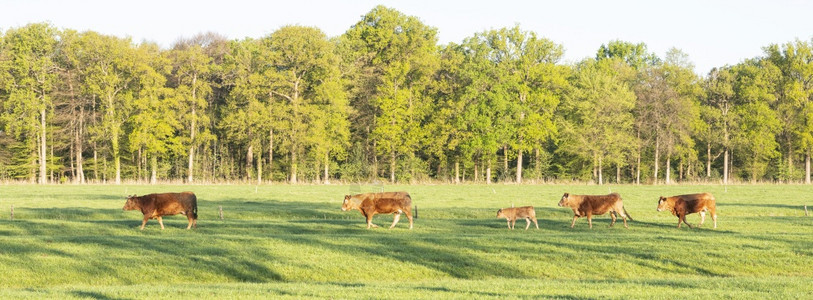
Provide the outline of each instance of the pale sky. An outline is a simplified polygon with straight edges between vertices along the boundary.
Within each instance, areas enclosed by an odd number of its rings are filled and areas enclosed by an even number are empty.
[[[64,0],[0,0],[0,31],[34,22],[48,22],[61,29],[90,30],[123,37],[130,36],[135,42],[152,41],[166,48],[180,37],[189,37],[201,32],[212,31],[233,39],[265,36],[282,26],[294,24],[318,27],[331,37],[342,34],[375,6],[381,4],[418,18],[424,23],[438,29],[439,43],[460,42],[466,37],[485,30],[518,25],[524,30],[534,32],[565,47],[565,63],[578,61],[586,57],[593,57],[600,45],[616,39],[646,43],[649,50],[663,57],[669,48],[675,47],[685,52],[696,66],[695,72],[704,75],[713,67],[737,63],[745,59],[761,55],[763,47],[773,43],[783,43],[799,39],[809,41],[813,38],[813,1],[793,0],[753,1],[719,1],[705,0],[660,1],[617,0],[603,1],[523,1],[505,0],[483,1],[479,0],[461,1],[424,0],[402,1],[331,1],[303,0],[269,1],[229,0],[224,1],[200,0],[195,1],[155,0],[122,1],[106,0],[71,1]]]

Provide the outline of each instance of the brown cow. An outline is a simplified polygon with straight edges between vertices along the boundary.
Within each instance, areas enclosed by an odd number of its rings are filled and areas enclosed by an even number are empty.
[[[699,212],[701,216],[701,222],[696,226],[700,227],[705,222],[705,212],[709,211],[712,217],[714,224],[714,228],[717,228],[716,200],[711,193],[699,193],[697,194],[690,194],[667,197],[660,196],[658,203],[657,211],[662,211],[667,210],[671,211],[673,215],[677,216],[679,219],[677,228],[681,228],[681,221],[691,228],[693,227],[687,222],[685,218],[687,214]]]
[[[375,214],[380,213],[386,214],[391,213],[395,214],[390,230],[398,223],[401,213],[405,213],[409,221],[409,229],[413,229],[413,219],[411,213],[411,196],[406,192],[385,192],[381,193],[368,193],[352,195],[346,195],[342,205],[342,211],[357,209],[366,217],[368,229],[372,227],[379,227],[372,223],[372,219]]]
[[[623,205],[622,199],[618,193],[613,193],[606,195],[572,195],[565,193],[558,204],[561,208],[566,206],[572,208],[574,215],[571,228],[575,227],[575,221],[581,216],[586,216],[588,221],[589,227],[592,228],[592,215],[601,215],[609,211],[612,219],[611,228],[615,223],[617,218],[615,214],[620,214],[624,222],[624,227],[628,229],[627,219],[633,220],[626,211]]]
[[[127,201],[122,210],[140,210],[144,216],[141,227],[142,231],[149,219],[157,219],[162,229],[165,229],[162,220],[162,216],[168,215],[183,214],[187,216],[189,224],[188,223],[187,230],[194,226],[196,229],[197,215],[197,203],[195,194],[191,192],[184,192],[180,193],[168,193],[150,194],[142,196],[128,196]]]
[[[506,218],[508,224],[508,228],[514,230],[515,221],[519,218],[524,218],[526,221],[526,226],[525,231],[529,228],[531,219],[535,225],[538,230],[539,228],[535,213],[534,206],[526,206],[522,207],[503,208],[497,211],[497,218]]]

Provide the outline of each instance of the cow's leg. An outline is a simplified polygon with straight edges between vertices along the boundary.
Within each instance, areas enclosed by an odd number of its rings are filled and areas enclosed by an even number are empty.
[[[373,220],[374,213],[370,213],[366,215],[367,217],[367,224],[368,224],[367,228],[370,229],[372,226],[372,228],[376,228],[380,227],[372,223],[372,218]]]
[[[574,228],[576,220],[577,220],[578,216],[576,215],[574,215],[571,225],[571,228]]]
[[[536,218],[535,217],[531,219],[535,225],[537,230],[538,229],[539,229],[538,223]]]
[[[511,227],[511,223],[509,218],[506,218],[507,226],[509,229],[513,229]]]
[[[409,229],[412,229],[413,227],[413,218],[410,211],[405,211],[405,213],[409,221]]]
[[[159,223],[162,230],[164,229],[164,226],[162,222],[162,217],[160,216],[158,216],[157,219]]]
[[[525,230],[527,230],[529,227],[531,223],[530,218],[525,218],[526,222],[526,226]]]
[[[592,229],[592,214],[587,214],[587,219],[589,226],[590,229]]]
[[[191,229],[192,226],[194,221],[193,222],[193,217],[192,219],[191,215],[187,215],[188,219],[188,225],[186,229],[188,230]]]
[[[711,215],[714,225],[715,230],[717,227],[717,216],[715,211],[713,209],[711,212]]]
[[[699,224],[698,223],[697,227],[701,227],[703,224],[705,220],[706,213],[704,209],[703,211],[700,211],[701,220]]]
[[[627,221],[627,215],[623,212],[618,213],[621,215],[624,225],[625,228],[628,228]]]
[[[390,229],[394,228],[394,227],[398,222],[400,218],[400,213],[395,213],[394,216],[393,222],[391,226],[390,225]]]
[[[143,230],[149,218],[148,216],[145,216],[142,222],[142,224],[140,229]]]
[[[681,221],[685,224],[691,229],[693,227],[687,222],[686,221],[686,214],[680,214],[679,217],[679,226],[677,227],[680,227],[680,221]]]
[[[511,229],[513,230],[515,227],[516,218],[515,218],[511,220]]]
[[[614,227],[612,226],[616,223],[617,217],[615,212],[610,212],[610,215],[612,220],[610,225],[608,226],[610,227]]]

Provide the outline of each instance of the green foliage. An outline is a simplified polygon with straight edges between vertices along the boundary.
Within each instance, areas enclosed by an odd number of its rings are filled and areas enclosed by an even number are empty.
[[[356,92],[354,98],[363,101],[357,111],[371,116],[364,118],[368,137],[375,145],[375,154],[387,158],[390,164],[390,180],[395,180],[395,167],[400,156],[404,155],[408,161],[413,158],[428,134],[422,124],[430,115],[432,101],[427,96],[431,78],[437,67],[436,29],[423,24],[415,17],[405,15],[395,10],[381,6],[377,6],[344,34],[342,46],[348,51],[349,60],[361,62],[356,67],[362,70],[369,70],[370,74],[357,79],[355,83],[367,88]]]
[[[645,43],[640,43],[636,44],[629,42],[617,40],[613,40],[606,44],[602,44],[599,48],[596,55],[596,59],[599,60],[610,58],[616,58],[620,59],[630,66],[637,70],[643,69],[649,66],[660,64],[660,59],[653,53],[647,52],[647,48]]]
[[[673,47],[662,58],[648,51],[646,44],[615,40],[600,46],[594,59],[568,65],[560,61],[565,47],[518,26],[476,32],[458,44],[438,45],[438,30],[419,19],[384,6],[376,6],[343,34],[330,39],[317,27],[285,26],[264,37],[229,41],[211,32],[179,40],[169,50],[91,31],[59,30],[47,24],[33,24],[7,30],[0,38],[0,128],[5,156],[0,161],[0,178],[37,178],[44,182],[98,180],[140,180],[147,163],[165,179],[196,182],[249,179],[324,181],[331,179],[374,181],[387,175],[393,181],[482,179],[520,180],[524,177],[590,180],[615,167],[621,180],[658,182],[664,170],[688,180],[702,180],[697,171],[707,165],[709,174],[735,175],[752,180],[799,180],[802,173],[793,167],[813,153],[813,49],[811,42],[798,40],[764,47],[762,56],[712,70],[704,79],[696,75],[688,55]]]
[[[569,95],[560,107],[560,115],[562,115],[560,149],[590,163],[594,169],[603,167],[602,163],[618,165],[624,165],[627,160],[627,155],[636,149],[628,142],[635,139],[633,128],[634,117],[632,112],[635,105],[635,96],[627,84],[620,79],[611,68],[613,60],[585,60],[578,65],[571,80],[573,87]]]

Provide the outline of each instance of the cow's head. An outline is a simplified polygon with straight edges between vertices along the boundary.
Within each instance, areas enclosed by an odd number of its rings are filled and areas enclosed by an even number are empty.
[[[345,195],[342,205],[341,209],[343,210],[341,211],[346,211],[352,209],[351,203],[350,198],[351,200],[351,195]]]
[[[123,208],[123,210],[135,210],[140,209],[138,199],[136,195],[135,194],[127,197],[127,200]]]
[[[662,211],[667,210],[669,209],[668,204],[667,198],[662,196],[661,195],[658,202],[657,211]]]
[[[502,218],[506,217],[503,212],[502,209],[499,209],[496,216],[498,218]]]
[[[569,193],[564,193],[561,199],[558,204],[558,206],[563,207],[567,205],[569,197]]]

